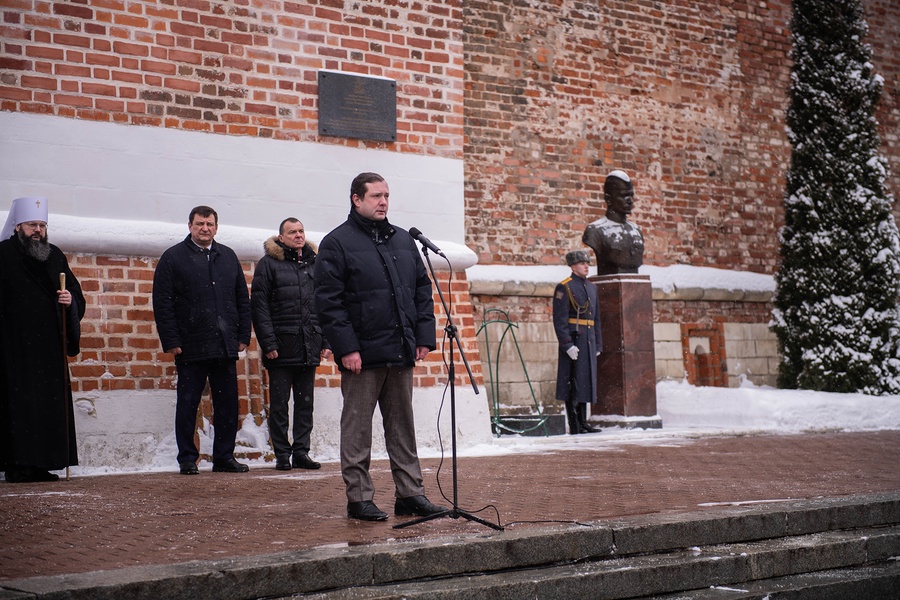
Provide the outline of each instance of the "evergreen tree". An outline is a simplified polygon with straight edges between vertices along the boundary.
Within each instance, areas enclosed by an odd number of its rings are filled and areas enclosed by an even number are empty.
[[[884,81],[874,73],[869,45],[863,43],[867,28],[860,0],[794,0],[792,24],[793,41],[790,104],[787,113],[788,137],[793,147],[785,194],[785,225],[780,234],[781,269],[777,272],[773,327],[783,357],[779,372],[779,387],[874,394],[900,393],[900,237],[891,212],[892,198],[885,185],[887,165],[878,152],[879,142],[874,112]]]

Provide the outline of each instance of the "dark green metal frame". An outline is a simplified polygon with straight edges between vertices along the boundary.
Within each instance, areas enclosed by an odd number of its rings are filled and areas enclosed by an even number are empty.
[[[476,337],[484,331],[485,351],[489,383],[491,392],[492,410],[491,422],[494,433],[498,436],[504,433],[523,434],[543,427],[544,435],[549,436],[546,424],[549,419],[548,415],[543,414],[532,385],[521,350],[518,344],[514,331],[519,326],[510,320],[508,313],[501,309],[485,309],[481,325],[476,333]],[[534,424],[528,427],[515,427],[504,421],[504,417],[500,413],[500,353],[507,335],[512,339],[528,385],[536,414],[529,418],[534,419]],[[498,338],[495,359],[491,357],[489,325],[498,324],[503,327],[502,332]],[[507,416],[514,419],[521,422],[522,417]]]

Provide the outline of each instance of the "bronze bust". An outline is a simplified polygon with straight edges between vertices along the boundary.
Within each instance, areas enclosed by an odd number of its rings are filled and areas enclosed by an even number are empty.
[[[589,224],[586,228],[582,239],[583,243],[595,251],[597,262],[597,275],[604,275],[622,273],[637,273],[642,261],[644,246],[642,234],[638,226],[627,221],[627,215],[631,213],[634,205],[634,191],[630,178],[624,171],[615,170],[608,175],[604,183],[604,198],[607,205],[606,216]]]

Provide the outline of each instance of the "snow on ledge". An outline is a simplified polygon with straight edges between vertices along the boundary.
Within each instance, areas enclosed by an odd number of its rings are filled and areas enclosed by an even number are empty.
[[[659,266],[643,265],[639,270],[639,274],[649,276],[654,294],[654,299],[679,298],[695,299],[768,300],[775,291],[774,276],[764,274],[715,268],[683,265]],[[503,295],[527,295],[550,296],[557,283],[568,277],[571,271],[568,266],[533,266],[475,265],[467,270],[467,277],[472,287],[472,293],[481,293]]]
[[[53,214],[49,233],[50,241],[61,248],[64,252],[119,256],[158,257],[168,248],[182,240],[188,233],[187,221],[182,224],[161,222],[90,218]],[[254,261],[263,256],[263,242],[278,232],[274,230],[235,226],[223,224],[219,229],[215,240],[233,249],[241,260]],[[464,270],[478,262],[475,253],[464,245],[439,240],[432,240],[446,255],[454,270]],[[436,270],[448,270],[447,261],[429,252],[432,264]],[[326,232],[307,231],[307,240],[318,245]],[[0,212],[0,223],[5,223],[7,212]]]

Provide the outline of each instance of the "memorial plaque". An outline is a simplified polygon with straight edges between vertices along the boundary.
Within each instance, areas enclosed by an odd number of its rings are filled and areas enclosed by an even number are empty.
[[[333,136],[375,140],[392,142],[396,140],[396,84],[394,80],[327,71],[318,71],[318,134],[324,136]]]

